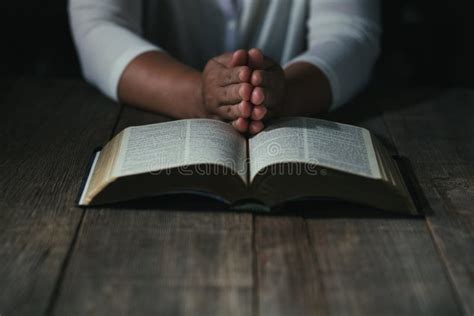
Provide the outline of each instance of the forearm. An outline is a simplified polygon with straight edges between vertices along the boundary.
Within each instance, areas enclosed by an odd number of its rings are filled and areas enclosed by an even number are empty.
[[[200,72],[179,62],[164,52],[153,51],[141,55],[134,59],[125,69],[119,82],[118,89],[118,93],[120,101],[137,107],[145,110],[166,115],[175,118],[185,118],[198,117],[202,116],[201,77]]]
[[[327,111],[332,101],[331,88],[328,80],[322,71],[312,64],[305,62],[297,62],[290,65],[284,70],[286,79],[286,87],[287,87],[285,104],[282,110],[281,116],[314,116],[320,113]]]

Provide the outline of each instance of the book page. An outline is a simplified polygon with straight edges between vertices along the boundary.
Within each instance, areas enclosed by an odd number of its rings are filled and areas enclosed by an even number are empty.
[[[221,165],[229,167],[246,182],[247,178],[247,165],[246,140],[229,124],[215,120],[205,119],[192,119],[168,122],[128,128],[124,130],[123,140],[113,172],[117,176],[144,173],[153,173],[158,171],[176,167],[203,164],[202,173],[213,172],[212,166]],[[191,171],[183,169],[183,174]]]
[[[308,163],[317,166],[326,167],[359,175],[372,178],[380,178],[380,172],[370,134],[366,129],[354,126],[317,119],[302,118],[290,118],[277,120],[259,134],[250,139],[249,144],[250,168],[251,181],[263,167],[279,163],[295,162]]]

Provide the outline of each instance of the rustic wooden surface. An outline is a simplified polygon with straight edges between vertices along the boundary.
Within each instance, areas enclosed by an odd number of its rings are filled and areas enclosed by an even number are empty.
[[[350,106],[331,115],[331,119],[366,126],[382,139],[392,152],[409,158],[427,202],[427,215],[422,217],[395,216],[386,213],[310,204],[294,204],[284,214],[272,215],[225,212],[220,204],[204,199],[160,198],[106,208],[77,208],[74,203],[91,151],[125,127],[161,121],[160,117],[114,104],[83,83],[71,81],[17,79],[1,81],[0,96],[0,298],[0,315],[332,315],[474,315],[474,127],[474,91],[459,89],[437,91],[430,88],[404,92],[388,91],[368,94],[359,98]]]

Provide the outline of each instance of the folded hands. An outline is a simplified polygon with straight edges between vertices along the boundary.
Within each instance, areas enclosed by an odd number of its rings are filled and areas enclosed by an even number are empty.
[[[264,121],[271,117],[280,115],[285,101],[286,93],[286,83],[284,71],[280,65],[262,54],[260,50],[254,48],[248,51],[240,50],[233,53],[226,53],[211,59],[206,65],[202,74],[201,88],[202,100],[202,116],[231,122],[235,129],[242,133],[258,134],[264,127]]]

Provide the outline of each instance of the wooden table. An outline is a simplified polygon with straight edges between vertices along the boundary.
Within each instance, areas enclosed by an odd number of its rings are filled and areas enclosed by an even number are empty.
[[[57,80],[15,79],[0,81],[0,312],[2,316],[23,315],[303,315],[474,315],[474,91],[463,89],[439,90],[434,89],[398,90],[369,93],[332,115],[335,119],[368,127],[395,152],[409,158],[430,209],[426,217],[395,216],[391,214],[329,209],[315,204],[295,208],[284,215],[272,215],[224,212],[222,206],[206,200],[161,199],[144,205],[137,203],[115,208],[82,209],[75,206],[75,199],[92,150],[127,126],[160,121],[162,118],[113,103],[82,82]]]

